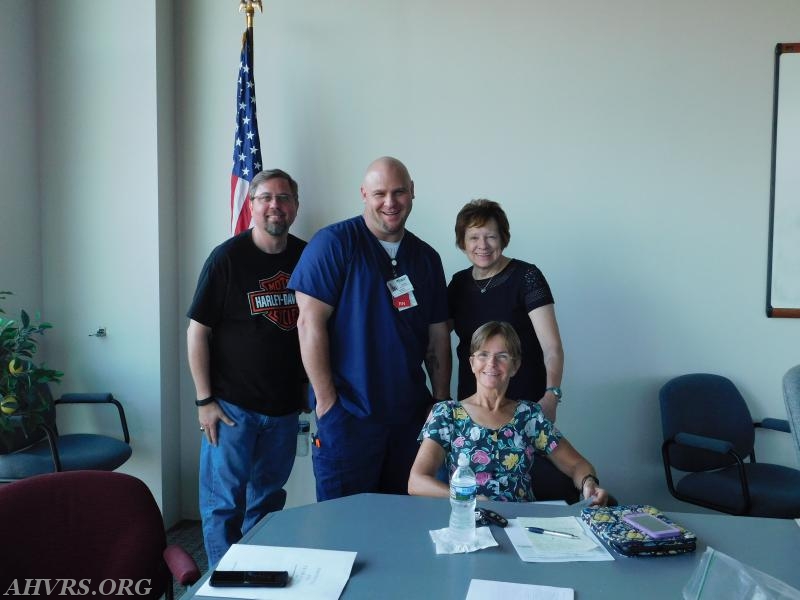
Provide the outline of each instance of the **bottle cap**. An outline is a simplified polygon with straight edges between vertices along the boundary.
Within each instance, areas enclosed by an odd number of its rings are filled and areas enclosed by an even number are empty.
[[[468,466],[469,464],[469,458],[467,454],[465,453],[460,453],[458,459],[458,463],[457,463],[459,467]]]

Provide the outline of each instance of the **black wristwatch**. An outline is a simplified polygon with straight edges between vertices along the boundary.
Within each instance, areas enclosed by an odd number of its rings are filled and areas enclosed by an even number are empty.
[[[217,400],[214,396],[210,396],[206,398],[199,400],[195,399],[195,405],[199,407],[205,406]]]

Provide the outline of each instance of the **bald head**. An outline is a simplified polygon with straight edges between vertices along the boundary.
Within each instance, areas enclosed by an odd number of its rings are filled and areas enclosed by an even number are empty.
[[[365,181],[376,174],[391,171],[397,173],[399,176],[410,184],[411,180],[408,170],[404,164],[399,160],[393,157],[388,156],[384,156],[373,161],[368,167],[364,176]]]
[[[373,161],[367,169],[361,189],[362,197],[365,205],[364,212],[364,219],[371,232],[378,238],[385,241],[399,241],[403,237],[405,223],[411,211],[414,197],[413,182],[405,165],[394,157],[382,157]]]

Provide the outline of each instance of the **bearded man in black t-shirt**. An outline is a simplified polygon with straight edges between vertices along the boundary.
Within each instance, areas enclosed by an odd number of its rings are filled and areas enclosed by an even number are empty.
[[[294,292],[285,287],[306,243],[289,233],[299,205],[297,184],[286,172],[276,169],[258,173],[249,185],[253,227],[216,247],[205,262],[188,315],[190,321],[187,334],[188,358],[195,387],[200,429],[203,434],[200,458],[200,509],[206,550],[211,567],[259,520],[269,512],[282,509],[286,497],[283,488],[291,472],[295,453],[299,411],[303,406],[306,380],[301,361],[296,325],[298,313]]]

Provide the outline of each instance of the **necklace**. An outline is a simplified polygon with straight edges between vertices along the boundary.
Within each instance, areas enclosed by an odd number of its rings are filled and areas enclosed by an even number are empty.
[[[477,280],[473,278],[473,281],[480,292],[482,294],[484,294],[492,283],[492,281],[497,274],[498,273],[494,273],[489,279],[487,283],[483,286],[480,285]]]
[[[486,283],[482,286],[479,284],[477,279],[473,276],[473,281],[481,294],[485,294],[490,287],[494,278],[505,268],[505,264],[503,262],[503,257],[501,256],[499,264],[499,268],[493,273]]]

